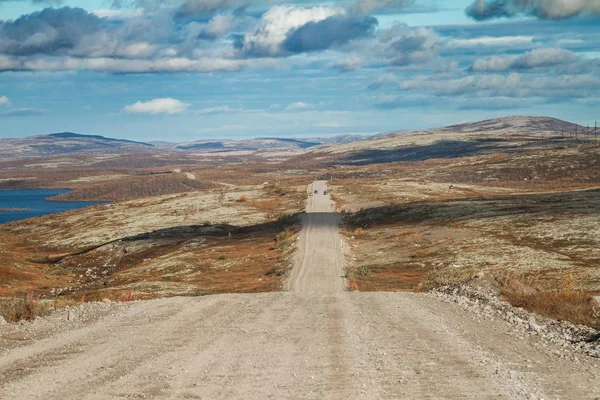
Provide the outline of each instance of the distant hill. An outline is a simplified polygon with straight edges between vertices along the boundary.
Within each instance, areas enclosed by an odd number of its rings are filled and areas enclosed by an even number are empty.
[[[39,135],[21,138],[0,139],[0,157],[23,157],[48,156],[66,154],[83,154],[100,153],[104,154],[121,153],[146,152],[151,151],[154,147],[152,144],[121,139],[108,138],[103,136],[95,135],[87,135],[68,132],[62,132],[43,135]]]
[[[570,132],[574,132],[576,128],[581,132],[585,129],[583,126],[566,121],[550,117],[524,116],[510,116],[460,124],[437,128],[433,128],[425,130],[406,130],[376,135],[374,138],[394,137],[412,135],[446,133],[450,134],[473,133],[496,135],[531,135],[535,136],[559,135],[563,132],[567,134]]]
[[[451,133],[486,133],[500,135],[549,135],[574,132],[577,127],[579,132],[583,132],[584,127],[570,122],[550,117],[512,116],[456,125],[449,126],[444,128],[438,128],[437,131],[445,131]]]
[[[235,156],[242,152],[273,160],[281,160],[307,153],[316,159],[333,162],[370,163],[464,156],[502,151],[512,151],[540,145],[542,137],[560,137],[562,133],[568,141],[569,134],[578,131],[580,140],[586,137],[585,128],[570,122],[548,117],[512,116],[424,130],[400,131],[367,137],[360,135],[341,135],[322,138],[299,139],[291,138],[259,138],[236,140],[207,139],[185,143],[156,142],[150,143],[65,132],[33,136],[24,138],[0,139],[0,157],[9,158],[63,155],[70,154],[108,154],[186,152],[212,153]]]
[[[237,140],[224,140],[220,141],[214,140],[205,140],[180,144],[176,148],[182,150],[207,151],[221,151],[225,152],[232,151],[252,151],[267,150],[271,151],[282,150],[299,150],[312,148],[318,146],[333,144],[348,143],[366,139],[368,136],[358,135],[338,135],[329,137],[319,137],[303,139],[285,138],[260,138]]]
[[[225,140],[221,141],[209,140],[198,141],[189,143],[180,144],[176,148],[182,150],[207,151],[216,151],[229,152],[234,151],[281,150],[304,149],[320,145],[323,142],[301,140],[288,138],[254,138],[256,139],[233,140]]]
[[[448,158],[538,148],[543,146],[542,138],[553,138],[554,144],[567,143],[570,139],[569,135],[578,130],[580,143],[591,138],[590,132],[585,132],[586,128],[576,124],[550,117],[512,116],[424,130],[400,131],[378,135],[365,140],[319,148],[312,152],[313,157],[324,162],[348,164],[365,164],[401,161],[416,161],[434,158]]]
[[[110,138],[98,135],[88,135],[69,132],[63,132],[20,138],[0,138],[0,158],[11,158],[52,156],[72,154],[111,154],[144,153],[187,152],[220,153],[226,156],[230,153],[242,151],[269,158],[278,159],[296,154],[301,154],[314,147],[337,143],[345,143],[365,139],[365,136],[355,135],[342,135],[323,138],[300,139],[290,138],[259,138],[236,140],[228,140],[210,139],[184,143],[178,143],[162,141],[143,142],[121,139]]]

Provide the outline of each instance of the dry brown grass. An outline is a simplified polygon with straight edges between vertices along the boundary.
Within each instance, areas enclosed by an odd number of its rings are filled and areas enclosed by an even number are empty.
[[[463,267],[455,267],[450,266],[446,267],[436,267],[429,270],[423,277],[420,284],[420,288],[423,290],[432,290],[436,288],[464,283],[472,279],[477,272],[477,270],[473,268]]]
[[[351,238],[359,238],[363,237],[367,235],[367,233],[364,229],[359,227],[353,230],[343,230],[342,233],[345,236]]]
[[[343,205],[343,200],[341,196],[339,194],[331,193],[330,196],[333,202],[334,200],[336,210],[339,210]]]
[[[573,289],[574,280],[572,274],[568,273],[563,280],[561,286],[548,282],[544,282],[536,275],[525,276],[503,275],[496,277],[501,286],[501,295],[511,304],[553,319],[567,321],[600,329],[600,309],[590,300],[590,296],[585,292]]]
[[[6,299],[0,301],[0,315],[8,322],[17,322],[22,320],[31,321],[37,317],[47,314],[49,310],[48,307],[40,303],[38,298],[34,294],[33,292],[29,292],[21,298],[14,296],[12,298]]]

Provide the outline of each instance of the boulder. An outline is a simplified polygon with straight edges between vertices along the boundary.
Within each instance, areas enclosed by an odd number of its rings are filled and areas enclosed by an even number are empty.
[[[540,325],[537,324],[535,319],[534,317],[530,317],[529,320],[529,329],[537,333],[540,333],[542,329]]]
[[[77,313],[73,310],[69,310],[68,312],[67,319],[69,321],[74,321],[77,317]]]

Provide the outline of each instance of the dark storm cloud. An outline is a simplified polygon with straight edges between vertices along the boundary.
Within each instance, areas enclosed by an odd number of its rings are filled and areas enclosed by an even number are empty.
[[[335,15],[321,21],[315,22],[309,22],[289,34],[283,44],[283,48],[289,52],[294,53],[298,53],[322,50],[345,44],[354,39],[365,37],[373,35],[378,25],[378,20],[373,17],[349,17],[341,15]]]
[[[466,14],[476,20],[486,20],[505,17],[509,18],[521,15],[528,15],[537,17],[541,19],[558,20],[571,18],[582,15],[591,15],[600,16],[600,0],[475,0],[466,10]]]

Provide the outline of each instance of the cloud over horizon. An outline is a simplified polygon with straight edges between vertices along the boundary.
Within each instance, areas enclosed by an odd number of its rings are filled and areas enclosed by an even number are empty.
[[[0,0],[3,8],[38,10],[12,19],[0,20],[0,110],[7,116],[23,117],[3,120],[3,124],[63,121],[73,131],[91,115],[96,121],[115,121],[111,128],[135,132],[163,128],[171,118],[143,118],[149,115],[179,115],[175,125],[189,132],[224,132],[242,135],[252,131],[276,135],[279,131],[309,134],[314,127],[327,128],[328,134],[345,125],[345,131],[376,132],[394,128],[403,110],[453,116],[461,111],[477,113],[522,109],[529,100],[536,111],[569,109],[574,114],[592,113],[600,97],[600,36],[597,0],[469,0],[462,2],[431,0],[115,0],[114,8],[95,10],[72,7],[47,8],[42,2],[36,6],[24,0],[19,5]],[[500,23],[478,23],[499,18],[507,18]],[[328,121],[347,121],[351,122],[326,125]],[[24,118],[45,113],[48,117]]]
[[[298,101],[300,102],[295,102],[289,105],[285,108],[285,111],[300,111],[314,109],[315,105],[314,104]]]
[[[187,103],[182,102],[173,98],[157,98],[145,102],[139,101],[135,103],[128,105],[123,108],[123,112],[130,114],[148,114],[152,115],[163,114],[174,115],[181,114],[187,111],[190,105]]]
[[[47,114],[48,111],[44,109],[30,108],[16,108],[18,109],[13,109],[5,111],[0,112],[0,117],[26,117],[37,116]]]

